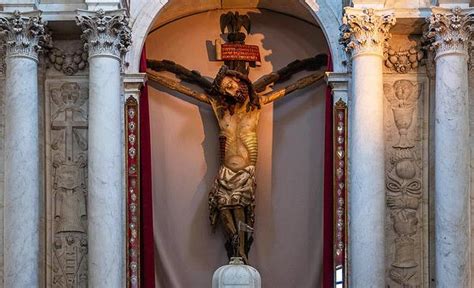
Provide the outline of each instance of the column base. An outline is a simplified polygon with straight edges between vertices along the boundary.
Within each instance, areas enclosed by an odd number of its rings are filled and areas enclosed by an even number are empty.
[[[216,270],[213,276],[212,283],[212,288],[230,288],[234,287],[251,288],[261,288],[261,278],[259,272],[254,268],[248,265],[245,265],[240,257],[232,257],[229,264],[221,267]]]

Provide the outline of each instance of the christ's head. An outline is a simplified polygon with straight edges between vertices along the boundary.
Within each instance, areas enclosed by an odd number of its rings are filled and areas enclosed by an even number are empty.
[[[225,76],[222,80],[220,86],[219,84],[219,89],[221,93],[225,95],[226,97],[230,97],[234,99],[236,102],[241,103],[245,102],[245,100],[249,98],[249,90],[246,83],[234,76]]]
[[[215,79],[212,86],[211,93],[228,108],[232,115],[233,112],[233,106],[237,104],[243,104],[248,100],[248,105],[249,109],[260,108],[258,97],[254,91],[252,84],[246,75],[234,70],[230,70],[226,65],[222,66]]]

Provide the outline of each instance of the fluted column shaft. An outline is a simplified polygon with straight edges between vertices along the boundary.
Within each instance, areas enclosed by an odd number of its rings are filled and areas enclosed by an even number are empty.
[[[128,27],[128,21],[123,10],[100,12],[79,11],[77,22],[83,30],[83,38],[89,51],[89,143],[88,182],[89,192],[88,196],[89,274],[89,287],[99,288],[118,287],[124,287],[125,255],[125,223],[123,175],[124,159],[122,127],[121,82],[121,57],[130,44],[130,31]]]
[[[470,208],[469,185],[470,181],[469,164],[469,155],[468,76],[468,55],[469,27],[473,22],[473,16],[460,9],[451,10],[438,8],[433,8],[433,14],[429,19],[429,29],[426,34],[427,38],[433,41],[431,46],[436,54],[435,127],[435,227],[435,251],[436,287],[469,287],[470,273]]]
[[[3,39],[6,43],[6,59],[5,130],[5,180],[4,209],[4,287],[37,287],[39,283],[39,252],[40,182],[39,168],[40,162],[39,139],[39,108],[37,71],[38,67],[38,53],[42,44],[47,38],[39,12],[33,12],[25,13],[16,12],[12,13],[0,13],[0,30],[3,34]]]
[[[349,130],[351,143],[349,153],[350,166],[349,177],[349,257],[351,269],[350,287],[385,287],[385,259],[384,254],[385,202],[384,147],[383,112],[383,75],[382,66],[384,45],[390,36],[388,31],[395,22],[393,15],[387,11],[364,10],[351,8],[346,8],[343,21],[341,42],[352,55],[352,97],[349,112],[350,125]]]

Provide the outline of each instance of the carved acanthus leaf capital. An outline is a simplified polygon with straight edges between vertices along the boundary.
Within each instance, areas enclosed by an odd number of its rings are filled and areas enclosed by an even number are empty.
[[[76,17],[76,23],[80,26],[83,31],[82,39],[85,43],[84,47],[89,51],[89,57],[101,55],[108,55],[120,58],[128,51],[131,44],[131,29],[129,25],[129,20],[125,10],[120,10],[109,11],[99,10],[95,12],[89,11],[79,11],[79,16]]]
[[[46,23],[42,20],[40,11],[27,12],[23,13],[18,11],[12,13],[6,12],[0,12],[0,37],[5,44],[6,53],[6,57],[13,57],[18,56],[29,57],[38,60],[38,53],[42,51],[45,47],[50,46],[51,38],[49,34],[46,30]]]
[[[340,29],[341,31],[340,43],[344,46],[347,52],[352,52],[352,57],[365,53],[383,56],[384,47],[386,46],[387,41],[392,36],[389,32],[390,28],[396,23],[394,13],[384,10],[364,9],[346,8],[343,18],[343,24]]]
[[[467,53],[469,48],[472,31],[474,31],[474,11],[470,10],[464,10],[458,7],[451,10],[439,8],[433,8],[433,14],[427,18],[428,25],[428,30],[424,33],[424,37],[429,43],[429,48],[436,52],[436,57],[446,53]]]

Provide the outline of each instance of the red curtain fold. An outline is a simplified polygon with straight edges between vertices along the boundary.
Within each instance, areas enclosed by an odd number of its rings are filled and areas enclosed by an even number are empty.
[[[141,208],[141,252],[141,287],[146,288],[155,288],[154,249],[153,220],[152,191],[151,153],[150,132],[149,108],[148,95],[148,88],[146,83],[142,88],[140,96],[139,107],[140,113],[140,130],[141,176],[141,198],[140,202]],[[146,60],[146,50],[144,46],[142,53],[140,64],[140,72],[146,72],[147,67]]]
[[[333,99],[331,89],[328,84],[326,91],[325,122],[325,129],[324,174],[324,191],[323,196],[324,200],[323,217],[323,288],[333,288],[334,278],[333,244],[334,242],[334,223],[333,209],[334,205],[333,190]],[[328,60],[327,70],[332,73],[333,69],[331,56],[329,55]]]

